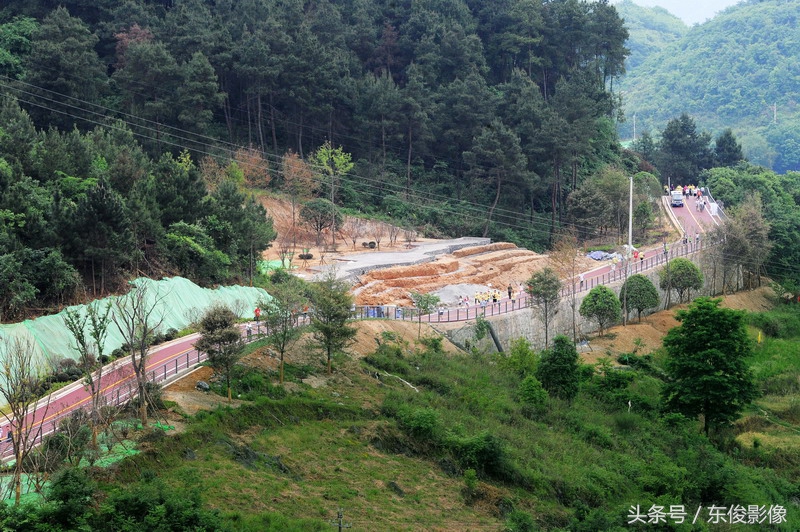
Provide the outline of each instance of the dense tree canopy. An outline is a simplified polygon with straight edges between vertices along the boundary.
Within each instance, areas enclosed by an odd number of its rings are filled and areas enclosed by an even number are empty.
[[[598,285],[591,289],[582,301],[578,312],[584,317],[598,322],[601,337],[603,332],[608,326],[617,322],[621,316],[621,306],[620,301],[611,289],[603,285]]]
[[[668,408],[691,416],[703,415],[705,431],[708,435],[710,427],[734,421],[749,402],[756,397],[756,389],[747,362],[751,349],[751,341],[747,336],[743,312],[719,307],[720,299],[699,298],[692,303],[688,310],[676,312],[676,316],[681,325],[672,329],[664,339],[664,345],[669,356],[666,367],[669,378],[663,389],[663,395]]]
[[[194,201],[180,201],[174,189],[193,190],[197,169],[175,163],[182,148],[187,148],[195,162],[209,155],[223,159],[232,146],[249,146],[274,162],[289,150],[304,160],[320,146],[339,146],[352,155],[353,171],[323,185],[323,195],[334,184],[334,204],[390,212],[388,198],[402,193],[414,223],[429,223],[458,236],[480,230],[488,236],[542,248],[563,218],[567,195],[595,168],[619,157],[611,122],[616,100],[609,95],[615,79],[624,72],[627,32],[614,7],[603,0],[512,1],[496,3],[491,10],[477,2],[454,0],[447,3],[323,0],[307,10],[302,3],[265,0],[237,3],[191,0],[87,4],[70,0],[51,12],[51,2],[6,2],[0,16],[0,68],[27,84],[0,84],[0,89],[17,97],[42,131],[53,125],[85,131],[121,118],[161,171],[155,174],[163,229],[179,221],[194,225],[201,220],[184,209]],[[50,169],[81,179],[88,177],[61,160],[49,162]],[[131,171],[107,176],[132,186]],[[535,213],[548,212],[549,227],[538,224]],[[20,152],[0,152],[13,165]],[[107,165],[123,163],[106,155]],[[126,199],[128,190],[114,185]]]
[[[741,164],[731,168],[715,168],[705,173],[703,177],[715,196],[723,201],[734,221],[725,229],[733,238],[725,239],[724,254],[728,267],[744,266],[745,271],[758,276],[762,270],[777,279],[800,283],[800,270],[797,266],[800,262],[800,225],[800,173],[795,172],[779,175],[763,168],[747,164]],[[720,234],[717,239],[721,240],[724,235]]]
[[[730,128],[740,140],[746,159],[781,173],[799,168],[800,152],[798,148],[798,112],[790,95],[798,93],[798,78],[795,72],[796,59],[800,51],[800,28],[796,23],[796,5],[782,0],[744,1],[718,14],[708,22],[683,30],[683,35],[676,33],[674,26],[651,20],[649,33],[642,33],[636,24],[631,30],[632,60],[648,46],[656,46],[640,64],[629,65],[629,71],[618,85],[624,92],[625,123],[620,125],[620,136],[633,138],[633,115],[637,117],[637,132],[648,131],[654,134],[670,120],[685,112],[694,118],[701,129],[718,135]],[[628,20],[631,11],[624,4],[620,9]]]
[[[101,127],[84,132],[37,131],[28,116],[9,95],[0,100],[0,112],[4,119],[0,128],[0,280],[0,311],[3,319],[14,319],[32,305],[40,308],[67,303],[85,286],[95,295],[117,290],[126,276],[134,272],[155,275],[178,272],[202,284],[234,281],[251,276],[260,253],[269,246],[275,235],[265,209],[228,178],[208,193],[190,154],[186,149],[175,156],[167,152],[156,161],[149,158],[123,123],[108,129]]]

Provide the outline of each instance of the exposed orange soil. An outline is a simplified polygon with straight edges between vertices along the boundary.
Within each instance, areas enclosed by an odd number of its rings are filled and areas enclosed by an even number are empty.
[[[460,249],[449,255],[442,255],[433,262],[416,265],[374,270],[362,275],[353,290],[357,305],[410,305],[409,291],[431,292],[450,285],[463,284],[491,285],[504,291],[509,284],[517,291],[532,274],[551,264],[547,256],[519,248],[511,243],[500,242]],[[351,241],[345,241],[344,235],[337,236],[337,253],[326,251],[324,245],[315,246],[315,234],[302,228],[302,224],[296,221],[297,253],[307,248],[315,257],[305,264],[295,258],[296,273],[310,275],[315,272],[309,268],[318,267],[320,254],[325,254],[326,264],[336,260],[345,260],[350,254],[374,252],[359,245],[358,241],[375,240],[369,224],[364,236],[358,239],[355,250]],[[273,219],[278,236],[273,246],[264,253],[264,258],[268,260],[280,259],[281,242],[286,240],[292,229],[291,204],[286,200],[264,196],[261,201]],[[381,241],[381,251],[401,251],[405,243],[400,240],[391,248],[386,234]],[[581,255],[578,259],[579,268],[587,270],[600,264]],[[416,238],[417,242],[431,241],[430,239]]]
[[[686,309],[688,305],[682,304],[665,311],[661,311],[643,318],[640,324],[635,318],[626,326],[616,326],[611,328],[604,337],[595,337],[589,340],[593,351],[582,352],[582,358],[587,362],[592,363],[605,356],[615,357],[620,354],[633,352],[637,347],[635,342],[640,339],[640,345],[636,353],[640,355],[650,353],[662,345],[663,338],[670,329],[681,324],[674,317],[677,310]],[[750,291],[742,292],[724,297],[721,306],[729,308],[758,312],[772,308],[775,295],[773,290],[768,287],[763,287]]]

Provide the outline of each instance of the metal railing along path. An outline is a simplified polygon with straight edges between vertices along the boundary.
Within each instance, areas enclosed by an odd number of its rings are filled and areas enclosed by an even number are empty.
[[[92,398],[90,394],[76,402],[68,404],[62,400],[85,386],[82,379],[55,392],[37,402],[34,411],[28,415],[26,425],[36,433],[31,446],[36,446],[47,436],[57,431],[60,423],[80,408],[91,410]],[[131,366],[129,357],[123,357],[105,366],[100,382],[102,389],[100,405],[118,407],[125,404],[137,395],[136,377]],[[148,382],[164,385],[177,379],[207,359],[207,354],[196,349],[191,347],[147,365]],[[152,351],[150,356],[173,345],[195,340],[199,335],[195,334],[156,346]],[[0,443],[0,460],[6,461],[14,456],[12,445],[4,438]],[[6,421],[0,425],[0,434],[7,435],[10,422]],[[254,341],[263,335],[254,334],[244,338],[246,342]]]
[[[521,294],[513,299],[504,298],[494,302],[436,309],[431,313],[420,316],[417,308],[392,305],[375,305],[357,306],[351,311],[352,318],[357,320],[374,318],[407,321],[421,321],[425,323],[445,323],[466,321],[509,313],[531,307],[531,298],[526,294]],[[630,275],[643,273],[665,264],[672,259],[693,255],[703,249],[703,241],[695,242],[687,241],[687,244],[678,243],[669,248],[668,253],[654,253],[650,256],[645,255],[644,260],[632,260],[630,266]],[[599,285],[606,285],[624,281],[626,277],[626,263],[620,262],[613,270],[585,278],[582,285],[578,279],[572,279],[563,286],[560,293],[562,299],[567,298],[574,294],[587,292]]]

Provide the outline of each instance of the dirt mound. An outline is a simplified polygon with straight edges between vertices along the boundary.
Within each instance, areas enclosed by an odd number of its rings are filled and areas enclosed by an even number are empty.
[[[456,261],[439,261],[441,262],[426,263],[417,265],[398,267],[372,271],[364,277],[369,280],[388,280],[407,279],[417,277],[433,276],[455,272],[458,268],[460,264]]]
[[[354,343],[347,348],[347,353],[354,358],[362,358],[375,352],[379,340],[384,341],[387,334],[393,335],[410,349],[415,349],[419,332],[424,336],[440,336],[430,325],[403,321],[377,320],[364,320],[353,323],[357,330]],[[171,384],[164,389],[162,396],[163,400],[175,402],[184,414],[193,415],[202,410],[213,410],[221,406],[240,406],[242,402],[235,399],[229,403],[226,398],[213,393],[196,390],[196,383],[201,380],[208,382],[213,376],[213,369],[207,366],[202,366],[181,379]],[[325,355],[311,346],[311,335],[305,335],[288,350],[285,356],[285,363],[311,367],[315,373],[302,381],[314,387],[325,386],[329,379],[347,378],[336,372],[330,378],[325,372]],[[247,355],[241,362],[247,366],[277,372],[279,365],[279,360],[275,352],[268,348],[261,348]],[[445,337],[441,346],[447,354],[454,356],[463,353]],[[286,383],[287,390],[298,386],[292,383]]]
[[[458,250],[453,253],[453,256],[458,258],[485,253],[491,251],[510,249],[516,249],[517,247],[515,244],[506,242],[499,242],[497,243],[493,243],[482,246],[475,246]]]
[[[482,290],[490,286],[504,290],[510,285],[515,291],[519,291],[524,283],[532,274],[548,265],[548,257],[520,248],[510,243],[498,243],[485,246],[476,246],[456,251],[455,253],[438,257],[435,262],[416,265],[377,270],[364,274],[353,290],[358,305],[375,305],[386,304],[411,305],[410,291],[426,293],[438,292],[452,286],[461,285],[480,286]]]

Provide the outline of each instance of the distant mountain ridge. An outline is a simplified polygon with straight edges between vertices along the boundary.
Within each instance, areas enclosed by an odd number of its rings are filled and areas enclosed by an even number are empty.
[[[630,50],[630,54],[626,62],[626,69],[635,69],[652,54],[660,51],[670,44],[680,39],[688,32],[689,28],[682,20],[662,7],[644,7],[636,4],[631,0],[624,0],[614,5],[622,19],[623,18],[630,35],[626,45]]]
[[[753,162],[781,172],[800,169],[800,113],[798,107],[800,88],[800,30],[796,3],[784,0],[752,0],[727,9],[708,22],[688,29],[684,36],[645,57],[641,64],[632,64],[618,86],[623,94],[625,114],[629,120],[619,126],[621,139],[632,138],[632,115],[637,114],[637,132],[648,131],[655,137],[669,120],[685,112],[695,119],[700,129],[716,134],[730,127],[742,143],[746,156]],[[624,18],[640,11],[630,8],[628,0],[616,6]],[[635,50],[640,33],[632,31],[628,47]],[[630,24],[640,24],[633,17]]]

